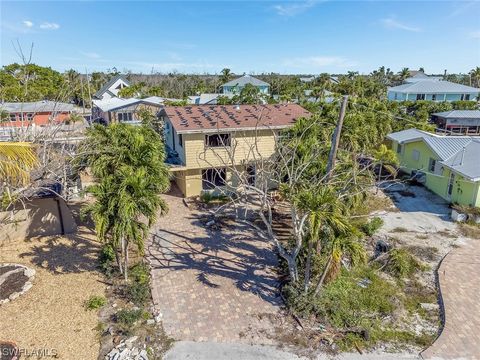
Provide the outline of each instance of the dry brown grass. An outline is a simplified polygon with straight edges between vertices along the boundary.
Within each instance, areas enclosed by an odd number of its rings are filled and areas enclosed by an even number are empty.
[[[14,341],[21,348],[31,351],[35,349],[55,349],[58,354],[57,358],[70,360],[77,359],[91,360],[98,358],[99,345],[95,330],[98,317],[96,311],[85,311],[84,302],[92,295],[103,295],[105,290],[100,274],[96,270],[96,259],[99,244],[94,241],[95,237],[91,230],[85,227],[79,227],[77,233],[63,237],[48,237],[8,243],[0,243],[0,262],[10,262],[23,264],[36,270],[36,274],[33,286],[28,292],[12,302],[0,306],[0,339]]]
[[[459,223],[458,226],[462,235],[466,237],[472,238],[475,239],[480,239],[480,225],[472,223]]]

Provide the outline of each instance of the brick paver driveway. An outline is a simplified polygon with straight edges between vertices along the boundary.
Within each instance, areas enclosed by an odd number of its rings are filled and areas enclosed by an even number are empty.
[[[445,310],[445,324],[442,333],[432,346],[422,353],[423,359],[460,359],[467,360],[480,359],[480,239],[471,239],[465,244],[452,250],[444,259],[438,271],[441,293]]]
[[[170,208],[168,215],[159,219],[155,233],[148,247],[148,258],[152,267],[152,293],[156,310],[162,314],[164,328],[169,335],[178,340],[229,342],[272,343],[270,334],[274,331],[271,321],[279,311],[281,304],[278,291],[278,283],[275,271],[277,259],[270,245],[257,238],[247,229],[238,226],[226,226],[218,230],[208,230],[199,219],[200,212],[188,209],[177,195],[178,189],[174,188],[171,193],[165,196]]]

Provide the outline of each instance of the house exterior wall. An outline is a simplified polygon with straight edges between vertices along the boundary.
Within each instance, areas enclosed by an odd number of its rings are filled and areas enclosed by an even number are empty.
[[[223,94],[238,94],[243,90],[244,86],[223,86]],[[270,92],[269,86],[257,86],[257,87],[262,94],[269,94]]]
[[[202,181],[202,170],[213,168],[227,167],[226,182],[234,187],[239,181],[235,174],[227,169],[234,167],[241,172],[245,172],[247,164],[253,163],[261,158],[267,158],[273,155],[276,144],[273,130],[254,130],[231,132],[218,132],[220,133],[231,133],[231,146],[228,150],[222,147],[214,148],[205,145],[205,133],[186,133],[182,134],[182,146],[179,142],[179,136],[170,124],[170,129],[166,133],[166,144],[171,150],[175,142],[175,150],[186,170],[172,171],[175,182],[185,197],[197,196],[201,194],[203,190]],[[169,123],[168,118],[165,123]]]
[[[444,199],[450,202],[468,206],[480,206],[480,194],[478,190],[480,182],[473,182],[466,179],[458,173],[454,173],[454,179],[453,184],[452,193],[449,197],[448,191],[448,187],[451,174],[451,169],[438,165],[435,173],[429,172],[429,166],[430,158],[439,160],[438,156],[422,141],[419,140],[411,143],[404,144],[401,153],[397,152],[398,143],[392,140],[392,150],[396,152],[402,169],[409,173],[415,170],[421,171],[425,173],[426,180],[424,185],[429,189]],[[414,154],[418,154],[418,159]]]
[[[218,132],[221,133],[231,133],[231,146],[227,149],[220,147],[217,148],[205,146],[205,133],[183,134],[183,142],[184,164],[189,168],[206,168],[229,165],[237,165],[247,161],[252,161],[261,157],[266,158],[270,157],[275,151],[275,138],[273,130],[268,130],[227,132]],[[233,160],[229,157],[233,157]]]
[[[15,117],[15,121],[8,120],[4,122],[4,126],[19,127],[23,127],[34,124],[38,126],[45,126],[51,124],[56,124],[64,122],[71,114],[68,112],[56,112],[54,116],[52,112],[34,112],[33,115],[32,120],[27,120],[27,114],[31,113],[15,113]],[[10,113],[10,115],[14,114],[14,113]]]
[[[433,94],[423,93],[425,96],[425,100],[436,101],[440,102],[445,101],[451,102],[454,101],[458,101],[462,100],[462,96],[469,95],[469,100],[475,100],[479,97],[479,93],[461,93],[453,94],[439,93]],[[388,100],[395,101],[416,101],[418,93],[407,93],[392,91],[388,91],[387,96]],[[435,100],[433,100],[433,95],[435,95]]]

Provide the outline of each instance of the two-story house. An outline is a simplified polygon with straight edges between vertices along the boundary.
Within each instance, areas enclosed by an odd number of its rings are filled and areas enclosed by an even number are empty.
[[[243,173],[254,184],[256,180],[255,162],[261,159],[267,159],[274,154],[276,147],[276,134],[281,130],[292,126],[298,118],[312,116],[309,112],[296,104],[277,105],[206,105],[178,107],[168,106],[161,110],[160,115],[165,124],[165,140],[170,162],[176,164],[171,166],[174,180],[185,197],[198,196],[203,192],[225,187],[228,183],[237,181],[231,169],[235,168],[237,173]]]
[[[122,75],[116,75],[101,87],[93,96],[94,99],[101,100],[106,100],[117,97],[120,90],[126,87],[130,87],[130,82]]]
[[[236,95],[240,93],[244,87],[248,84],[250,84],[258,88],[261,94],[270,95],[270,84],[263,81],[252,76],[248,75],[245,75],[241,77],[230,81],[222,85],[222,93],[227,95],[232,94]]]
[[[480,207],[480,164],[479,160],[480,148],[480,137],[464,136],[445,136],[433,134],[415,129],[409,129],[387,135],[387,139],[391,140],[391,147],[397,154],[402,169],[416,178],[429,189],[449,202],[469,206]]]
[[[441,132],[452,135],[459,135],[457,134],[480,136],[480,110],[452,110],[450,111],[433,113],[430,120],[437,125],[437,132]]]
[[[456,83],[437,79],[416,79],[416,81],[410,81],[398,86],[388,88],[387,96],[389,100],[396,101],[411,101],[426,100],[442,102],[445,101],[449,102],[454,101],[470,100],[474,101],[478,99],[480,94],[480,89]]]

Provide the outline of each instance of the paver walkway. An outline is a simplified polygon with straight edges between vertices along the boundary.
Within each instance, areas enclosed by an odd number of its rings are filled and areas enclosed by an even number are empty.
[[[445,310],[445,324],[442,333],[432,346],[422,353],[423,359],[460,359],[467,360],[480,359],[480,239],[471,239],[465,244],[452,250],[444,259],[438,271],[441,292]]]
[[[157,229],[148,248],[148,257],[152,267],[152,295],[156,309],[162,313],[164,328],[169,335],[178,340],[252,343],[263,344],[273,343],[269,334],[273,329],[270,319],[278,313],[281,303],[279,296],[277,276],[274,271],[277,264],[277,258],[270,245],[255,237],[248,229],[242,228],[238,225],[223,227],[219,230],[208,230],[199,219],[200,212],[189,210],[175,193],[179,189],[174,189],[172,193],[165,196],[170,209],[166,216],[158,220]]]

